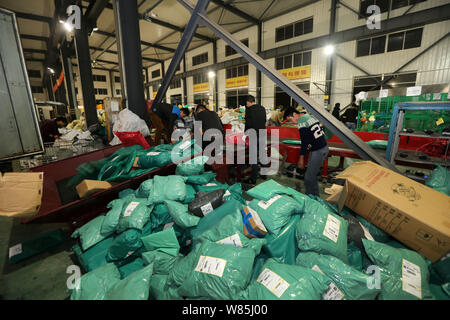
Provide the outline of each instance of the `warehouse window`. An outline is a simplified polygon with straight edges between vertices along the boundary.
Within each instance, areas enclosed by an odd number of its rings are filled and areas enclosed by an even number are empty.
[[[156,69],[158,70],[155,70],[151,72],[152,78],[156,78],[160,77],[161,73],[160,74],[160,69]]]
[[[244,76],[248,75],[248,64],[245,65],[244,65],[228,68],[226,70],[226,79],[234,78],[237,77]]]
[[[94,89],[95,95],[108,95],[108,90],[105,88],[96,88]]]
[[[194,94],[194,104],[201,104],[208,105],[209,97],[210,96],[206,93],[198,93]]]
[[[276,106],[280,106],[289,107],[287,106],[297,107],[298,103],[290,96],[279,87],[275,86],[275,104]],[[299,88],[307,94],[309,95],[310,91],[310,83],[308,82],[304,82],[306,83],[302,83],[296,84],[298,88]]]
[[[372,76],[373,77],[355,77],[353,87],[353,95],[357,94],[362,91],[366,92],[383,89],[389,88],[410,87],[416,85],[417,73],[404,73],[394,75],[388,74]],[[381,85],[384,81],[385,83]]]
[[[392,6],[391,10],[392,10],[407,6],[422,2],[424,2],[427,0],[391,0],[392,2]]]
[[[198,74],[197,74],[193,76],[193,82],[194,86],[196,84],[204,83],[208,82],[208,78],[206,74],[202,73]]]
[[[93,81],[102,82],[106,82],[106,76],[104,75],[93,75]]]
[[[277,42],[289,39],[313,32],[313,18],[311,17],[291,24],[285,25],[275,29],[275,42]]]
[[[192,64],[193,66],[201,64],[208,62],[208,53],[206,52],[199,55],[192,57]]]
[[[302,66],[310,65],[311,63],[311,51],[305,51],[307,52],[302,52],[276,58],[276,69],[279,70],[295,67]]]
[[[226,106],[229,108],[236,108],[240,106],[240,105],[244,106],[246,105],[246,101],[248,94],[248,89],[244,88],[243,89],[231,90],[227,90],[226,93]]]
[[[417,73],[403,73],[405,74],[388,75],[384,75],[384,81],[386,81],[387,79],[386,86],[394,88],[403,87],[408,87],[415,86],[417,77]]]
[[[114,79],[115,83],[120,83],[120,76],[115,76]]]
[[[31,78],[41,78],[41,74],[40,70],[28,70],[28,76]]]
[[[116,89],[116,95],[121,95],[121,89]]]
[[[233,55],[237,53],[231,46],[227,45],[225,47],[225,56],[227,57]],[[244,45],[248,47],[249,45],[249,39],[243,39],[245,40],[241,40],[241,41]]]
[[[411,6],[417,3],[424,2],[427,0],[361,0],[360,3],[360,11],[359,11],[362,16],[367,17],[373,14],[373,13],[368,14],[367,12],[367,8],[371,5],[376,5],[381,8],[380,9],[381,13],[387,12],[389,11],[408,6]]]
[[[32,86],[31,89],[32,89],[32,93],[44,93],[43,88],[42,86]]]
[[[181,79],[176,79],[172,80],[172,81],[170,85],[170,89],[182,88],[181,87]]]
[[[353,83],[353,93],[352,97],[362,91],[367,92],[373,90],[379,90],[380,88],[379,84],[381,83],[382,79],[382,75],[375,75],[371,77],[355,77]]]

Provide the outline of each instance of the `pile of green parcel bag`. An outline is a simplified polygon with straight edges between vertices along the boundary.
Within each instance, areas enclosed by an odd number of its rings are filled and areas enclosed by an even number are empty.
[[[167,300],[177,299],[308,300],[449,299],[449,258],[432,264],[414,251],[408,249],[376,227],[347,209],[340,214],[336,207],[317,197],[307,196],[269,179],[246,192],[253,200],[245,201],[240,183],[230,186],[216,182],[214,173],[203,171],[204,158],[185,164],[180,164],[177,172],[191,175],[157,176],[142,183],[137,190],[125,190],[108,205],[109,211],[76,230],[73,236],[80,239],[73,249],[86,273],[81,277],[80,286],[72,291],[71,299],[136,299]],[[203,212],[204,216],[196,216],[188,211],[188,204],[209,192],[226,188],[221,205]],[[251,233],[252,225],[245,214],[249,209],[255,222],[260,219],[266,234]],[[379,278],[374,277],[375,265],[379,271]]]

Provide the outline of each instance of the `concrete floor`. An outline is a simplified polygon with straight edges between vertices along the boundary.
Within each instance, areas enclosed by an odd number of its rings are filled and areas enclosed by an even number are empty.
[[[34,224],[25,225],[21,224],[19,219],[13,219],[4,217],[0,217],[0,299],[11,300],[61,300],[66,299],[70,296],[67,292],[66,281],[70,275],[66,273],[67,267],[74,264],[73,256],[69,249],[73,246],[73,241],[68,241],[43,253],[25,260],[16,264],[9,264],[9,247],[30,239],[45,232],[58,229],[62,229],[68,232],[68,227],[64,224]],[[289,186],[300,191],[304,191],[304,185],[302,180],[282,176],[280,177],[270,177],[284,185]],[[324,189],[332,185],[324,181],[319,183],[321,197],[325,199],[328,195],[324,193]],[[338,158],[332,156],[329,160],[329,167],[337,166]],[[417,170],[415,171],[430,172],[426,170]],[[402,170],[407,169],[404,167],[398,167]],[[263,182],[263,180],[258,180],[258,183]]]

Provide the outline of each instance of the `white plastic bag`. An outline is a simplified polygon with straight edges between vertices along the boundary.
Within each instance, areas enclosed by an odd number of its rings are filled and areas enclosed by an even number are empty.
[[[113,131],[120,132],[136,131],[140,131],[143,136],[145,137],[150,135],[150,132],[146,122],[127,108],[121,111],[118,115],[118,119],[114,122],[113,127]],[[115,135],[109,145],[117,145],[122,142]]]

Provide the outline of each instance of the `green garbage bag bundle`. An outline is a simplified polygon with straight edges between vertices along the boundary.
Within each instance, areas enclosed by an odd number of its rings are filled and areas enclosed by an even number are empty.
[[[194,185],[195,188],[197,192],[205,192],[207,193],[220,189],[228,190],[229,186],[228,184],[223,184],[219,182],[215,179],[214,179],[209,182],[209,183],[202,185]]]
[[[304,213],[297,225],[296,230],[296,236],[298,247],[301,251],[314,251],[318,253],[335,256],[348,264],[347,251],[347,236],[348,222],[344,219],[330,211],[326,210],[321,204],[313,200],[305,206]]]
[[[201,154],[202,150],[201,146],[200,146],[195,143],[195,139],[191,139],[189,140],[185,140],[175,143],[171,152],[171,156],[172,162],[177,163],[187,158],[197,154]]]
[[[188,210],[188,206],[184,204],[174,201],[169,200],[165,200],[164,202],[166,206],[169,213],[176,225],[184,229],[196,226],[199,222],[201,218],[197,216],[191,214]]]
[[[135,191],[135,196],[138,198],[148,198],[148,197],[150,193],[153,188],[154,183],[153,179],[148,179],[140,184],[139,188]]]
[[[277,195],[290,194],[290,192],[288,188],[282,185],[271,179],[257,185],[246,192],[249,195],[254,198],[266,201],[270,200],[272,198]]]
[[[324,255],[313,252],[300,252],[296,259],[296,264],[323,274],[333,282],[330,286],[330,290],[328,299],[339,300],[375,300],[381,290],[375,287],[371,289],[368,287],[368,283],[371,283],[371,276],[357,270],[346,264],[341,260],[335,257],[328,255]]]
[[[381,293],[378,299],[385,300],[408,300],[429,299],[433,299],[429,286],[429,273],[428,266],[424,258],[418,253],[414,251],[406,249],[398,249],[385,244],[363,239],[363,244],[366,252],[372,262],[379,267],[381,278]]]
[[[71,236],[73,238],[77,238],[79,237],[81,245],[82,250],[85,251],[87,250],[96,244],[110,236],[112,233],[108,234],[102,233],[101,230],[105,217],[104,215],[100,215],[82,226],[74,231]]]
[[[188,184],[186,184],[186,197],[184,201],[183,200],[183,204],[188,204],[194,200],[196,195],[196,191],[194,187],[192,185]]]
[[[189,176],[193,176],[202,174],[204,171],[204,166],[208,160],[210,158],[206,156],[197,156],[187,161],[177,164],[176,170],[176,174],[178,175]]]
[[[366,142],[369,146],[375,149],[384,149],[384,151],[387,147],[388,141],[386,140],[371,140]]]
[[[72,249],[81,265],[86,272],[89,272],[95,269],[104,265],[109,264],[106,258],[107,252],[112,243],[114,239],[113,237],[108,237],[93,246],[87,250],[83,251],[78,243],[74,245]]]
[[[183,254],[178,254],[174,256],[160,249],[155,250],[142,253],[142,258],[145,265],[152,264],[154,268],[153,273],[159,275],[168,275],[170,271],[173,267],[175,263],[178,259],[183,258]]]
[[[125,189],[119,192],[118,197],[119,195],[119,199],[125,200],[126,199],[129,197],[131,197],[135,194],[135,190],[128,188],[126,189]]]
[[[143,259],[137,256],[134,260],[128,263],[123,265],[118,268],[121,276],[121,279],[124,279],[128,277],[128,276],[136,271],[143,269],[145,265]]]
[[[238,297],[243,300],[321,300],[323,295],[327,290],[331,282],[329,278],[311,269],[296,265],[289,265],[276,262],[274,259],[269,258],[264,265],[256,281],[252,282],[244,292]]]
[[[178,293],[177,287],[170,287],[167,285],[168,275],[154,274],[151,279],[150,286],[150,299],[155,300],[181,300],[183,299]]]
[[[223,198],[224,201],[228,201],[232,199],[234,199],[238,201],[244,205],[246,205],[246,200],[243,196],[243,191],[242,186],[240,183],[236,183],[232,185],[226,190],[226,191]]]
[[[154,182],[153,188],[150,192],[148,198],[148,204],[159,204],[164,203],[164,200],[170,200],[182,202],[186,199],[186,185],[185,183],[187,179],[186,177],[178,176],[179,175],[160,176],[156,175],[153,180]]]
[[[74,300],[105,300],[108,292],[113,286],[121,280],[119,271],[113,263],[110,263],[105,265],[83,275],[79,280],[79,286],[74,288],[69,299]]]
[[[215,173],[211,171],[207,171],[209,172],[204,172],[201,174],[195,175],[191,175],[187,177],[187,179],[186,183],[194,185],[203,185],[207,184],[216,177],[216,173]]]
[[[122,260],[127,258],[134,254],[135,252],[143,246],[143,244],[141,240],[141,236],[142,232],[136,229],[129,229],[124,232],[118,235],[114,240],[108,250],[107,255],[107,260],[111,262],[112,261]]]
[[[147,206],[147,200],[144,198],[140,198],[132,197],[127,200],[123,205],[122,210],[116,230],[116,233],[121,233],[128,229],[133,229],[142,230],[145,224],[149,221],[151,213],[153,209],[153,205]]]
[[[427,186],[447,195],[450,196],[450,170],[447,169],[439,165],[433,170],[432,170],[430,175],[427,179],[425,183]]]
[[[189,274],[178,290],[179,294],[184,297],[208,297],[214,299],[234,299],[242,291],[246,288],[251,278],[253,265],[256,255],[254,250],[247,248],[238,248],[232,245],[226,245],[209,242],[203,242],[195,253],[194,263],[188,269]]]
[[[118,155],[114,157],[105,164],[101,169],[96,180],[105,181],[118,181],[125,180],[123,176],[129,173],[132,168],[135,161],[136,155],[136,150],[131,151],[133,152]]]
[[[156,230],[161,227],[167,224],[168,223],[172,222],[172,220],[171,216],[170,216],[166,206],[164,203],[163,203],[155,205],[150,217],[151,227],[152,225],[152,230]]]
[[[134,272],[124,279],[120,280],[110,287],[106,294],[105,300],[148,300],[149,296],[150,283],[153,271],[153,265],[151,264],[142,269]]]
[[[101,234],[106,235],[111,234],[116,231],[117,227],[118,227],[122,212],[123,207],[125,202],[124,201],[124,200],[119,198],[114,200],[109,203],[108,202],[107,208],[110,209],[107,214],[106,214],[103,222],[101,228]]]
[[[144,150],[146,151],[140,152],[136,155],[138,158],[137,165],[141,168],[147,169],[152,168],[160,168],[168,165],[172,163],[171,156],[171,152],[169,151],[150,151]]]
[[[267,201],[255,199],[250,202],[249,205],[250,208],[257,212],[267,230],[274,236],[278,236],[282,229],[289,221],[292,215],[296,214],[300,214],[302,211],[297,201],[290,197],[285,195],[276,195]]]
[[[300,214],[296,214],[291,217],[289,221],[277,236],[275,236],[272,234],[266,234],[265,238],[267,242],[263,249],[267,254],[267,255],[275,260],[280,263],[291,264],[291,265],[295,264],[295,260],[299,252],[295,234],[297,224],[302,216]]]

